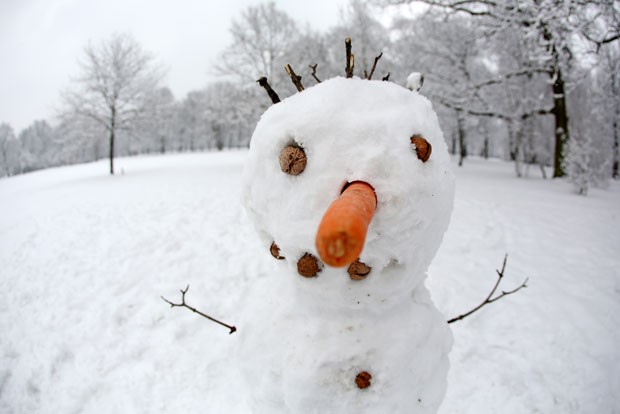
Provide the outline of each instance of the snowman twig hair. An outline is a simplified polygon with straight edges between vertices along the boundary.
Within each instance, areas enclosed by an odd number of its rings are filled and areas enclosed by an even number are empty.
[[[346,63],[345,70],[346,78],[351,78],[353,77],[354,65],[354,56],[351,52],[352,44],[351,46],[351,41],[350,37],[346,37],[345,39],[345,43]]]
[[[498,278],[493,288],[484,301],[479,305],[470,311],[459,316],[451,319],[446,322],[449,324],[461,320],[472,314],[477,311],[483,307],[500,299],[508,295],[515,293],[521,289],[527,287],[528,278],[518,287],[510,291],[502,291],[502,293],[494,298],[492,298],[503,278],[506,266],[507,260],[507,255],[505,255],[503,263],[501,270],[496,270]]]
[[[291,80],[296,87],[298,91],[298,92],[302,92],[304,89],[303,84],[302,86],[301,81],[302,77],[296,74],[292,68],[290,64],[285,64],[285,69]]]
[[[311,76],[318,82],[316,83],[321,83],[321,80],[316,76],[316,72],[318,64],[313,64],[315,65],[309,65],[309,66],[312,70]]]
[[[280,99],[276,92],[272,89],[266,77],[261,77],[256,81],[259,85],[265,89],[273,104],[279,103]]]
[[[180,290],[182,294],[182,299],[181,303],[174,303],[165,298],[166,297],[161,296],[162,299],[172,307],[184,307],[201,316],[227,328],[230,329],[229,335],[233,333],[237,330],[235,326],[231,326],[207,315],[190,306],[186,304],[185,299],[186,294],[189,289],[189,284],[184,290],[182,289]]]
[[[374,62],[369,75],[367,77],[368,80],[371,80],[373,75],[376,68],[377,62],[381,59],[382,55],[382,51],[376,58],[375,56]]]

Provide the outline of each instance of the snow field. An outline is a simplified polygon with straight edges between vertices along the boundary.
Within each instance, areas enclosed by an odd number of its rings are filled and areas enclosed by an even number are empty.
[[[170,309],[159,296],[178,302],[181,288],[189,284],[188,304],[233,325],[253,281],[274,271],[273,259],[259,247],[256,235],[239,204],[241,172],[247,152],[233,152],[120,159],[117,167],[124,175],[106,176],[106,161],[50,170],[0,180],[0,413],[69,413],[248,412],[231,349],[238,334],[228,335],[227,330],[183,309]],[[457,174],[457,195],[451,225],[429,271],[428,284],[436,304],[449,318],[472,308],[488,294],[505,253],[509,253],[506,276],[499,289],[510,290],[529,277],[528,288],[488,306],[479,313],[452,325],[455,340],[451,355],[448,392],[440,413],[614,413],[619,412],[620,362],[620,272],[620,186],[614,182],[608,190],[592,190],[587,198],[575,196],[564,181],[513,178],[511,164],[471,159]]]

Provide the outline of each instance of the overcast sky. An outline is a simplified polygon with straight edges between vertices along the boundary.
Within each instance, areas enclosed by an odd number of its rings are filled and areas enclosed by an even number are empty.
[[[230,21],[249,5],[258,4],[257,0],[0,0],[0,122],[8,122],[17,133],[36,119],[51,119],[60,101],[59,92],[70,84],[70,77],[77,74],[77,61],[88,41],[100,42],[114,32],[128,32],[169,69],[166,83],[178,99],[182,99],[188,91],[200,88],[213,78],[209,72],[210,65],[230,40],[228,32]],[[346,4],[347,0],[314,0],[310,1],[276,0],[276,5],[302,24],[308,23],[315,29],[325,29],[337,23],[340,9]]]

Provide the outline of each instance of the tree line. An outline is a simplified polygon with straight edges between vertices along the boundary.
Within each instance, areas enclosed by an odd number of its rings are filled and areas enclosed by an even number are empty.
[[[620,133],[620,3],[608,0],[589,1],[571,0],[370,0],[350,0],[337,25],[321,33],[300,24],[270,2],[248,7],[230,24],[232,39],[212,69],[220,79],[177,100],[162,83],[162,73],[149,53],[128,35],[115,35],[100,44],[85,46],[78,77],[73,79],[61,98],[63,109],[53,126],[46,120],[37,121],[16,136],[9,124],[0,125],[0,176],[17,174],[45,167],[110,158],[110,173],[114,173],[113,156],[246,147],[259,116],[271,103],[255,82],[265,76],[281,98],[297,92],[283,66],[289,63],[307,87],[322,79],[344,74],[344,37],[351,37],[355,46],[355,76],[366,76],[381,53],[375,79],[386,77],[403,85],[408,74],[415,70],[426,74],[422,92],[434,102],[449,147],[463,165],[468,156],[496,157],[514,162],[516,176],[527,174],[530,166],[545,173],[545,167],[551,168],[554,177],[587,175],[587,185],[618,176],[618,144]]]

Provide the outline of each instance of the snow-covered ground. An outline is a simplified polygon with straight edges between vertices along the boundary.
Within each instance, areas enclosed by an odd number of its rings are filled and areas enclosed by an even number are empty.
[[[0,180],[0,413],[247,413],[232,346],[244,329],[230,336],[227,330],[183,309],[171,309],[159,296],[178,301],[180,289],[189,284],[188,303],[233,325],[243,306],[243,298],[255,279],[275,268],[269,253],[260,250],[254,230],[239,205],[241,172],[246,151],[121,159],[117,163],[119,176],[106,176],[106,162],[53,169]],[[448,391],[441,413],[618,413],[620,385],[620,185],[614,182],[608,190],[593,189],[588,197],[575,196],[564,181],[514,178],[511,164],[473,159],[457,172],[457,195],[451,225],[429,273],[429,287],[439,308],[450,318],[480,303],[492,288],[505,253],[509,253],[505,279],[499,289],[510,290],[529,277],[528,288],[484,308],[478,313],[451,325],[455,336]]]

